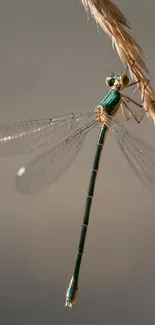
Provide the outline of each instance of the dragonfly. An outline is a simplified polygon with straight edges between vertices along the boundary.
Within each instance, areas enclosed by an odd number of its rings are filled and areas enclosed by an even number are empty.
[[[132,168],[136,173],[140,180],[148,189],[153,195],[155,192],[155,149],[134,135],[123,125],[117,120],[116,115],[119,109],[121,109],[125,120],[132,119],[138,123],[144,118],[145,112],[139,120],[130,108],[130,102],[139,110],[143,109],[143,100],[139,103],[126,95],[121,90],[135,85],[138,81],[131,83],[127,74],[112,74],[106,78],[106,82],[110,89],[99,102],[95,109],[78,113],[68,113],[55,118],[48,118],[0,125],[0,156],[9,156],[19,154],[25,154],[31,152],[40,152],[32,160],[18,170],[15,179],[15,185],[18,192],[25,194],[34,194],[50,186],[71,164],[79,152],[84,142],[86,135],[93,129],[98,126],[99,132],[93,164],[89,183],[81,229],[80,237],[72,276],[65,297],[65,306],[71,307],[75,304],[77,296],[80,270],[81,264],[89,221],[91,208],[100,160],[102,150],[109,129],[115,137],[121,150]]]

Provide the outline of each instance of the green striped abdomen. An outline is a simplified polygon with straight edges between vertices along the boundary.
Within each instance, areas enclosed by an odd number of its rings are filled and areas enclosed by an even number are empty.
[[[121,101],[121,96],[119,91],[115,90],[110,90],[110,91],[106,93],[100,101],[98,105],[101,106],[106,109],[106,110],[109,115],[113,115],[118,108]]]

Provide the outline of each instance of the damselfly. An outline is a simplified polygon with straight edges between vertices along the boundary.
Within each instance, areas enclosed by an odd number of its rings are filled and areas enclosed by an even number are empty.
[[[94,192],[95,183],[101,155],[101,153],[108,130],[112,130],[122,151],[125,155],[129,163],[145,186],[153,193],[155,189],[155,150],[133,135],[123,126],[115,120],[115,116],[120,106],[126,120],[127,117],[126,109],[131,117],[137,122],[141,122],[136,117],[127,104],[131,102],[142,110],[143,105],[138,103],[131,98],[121,93],[119,91],[136,83],[129,84],[129,77],[125,74],[117,75],[113,74],[105,79],[110,89],[101,100],[96,109],[80,113],[68,114],[59,117],[14,123],[9,125],[0,125],[0,155],[4,156],[25,153],[39,149],[43,149],[43,152],[25,166],[21,167],[18,171],[16,177],[16,187],[19,192],[27,194],[36,193],[52,184],[69,166],[77,155],[82,146],[87,133],[98,125],[100,129],[97,144],[88,190],[84,215],[73,274],[66,294],[66,306],[72,307],[75,304],[78,285],[79,274],[89,220],[90,211]]]

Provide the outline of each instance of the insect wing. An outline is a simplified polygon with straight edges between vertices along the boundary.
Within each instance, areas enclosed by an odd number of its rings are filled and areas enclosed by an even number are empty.
[[[93,128],[97,125],[97,121],[89,123],[85,126],[75,131],[71,136],[55,145],[41,154],[25,166],[20,168],[17,173],[15,183],[16,181],[16,187],[19,192],[25,194],[31,194],[36,193],[40,191],[45,188],[49,187],[70,165],[77,155],[84,141],[86,134]]]
[[[45,149],[55,144],[64,139],[76,129],[83,125],[87,124],[91,120],[95,120],[95,116],[93,110],[85,112],[74,114],[73,113],[64,115],[56,118],[42,119],[29,121],[25,121],[16,123],[0,125],[0,157],[8,156],[12,155],[21,154],[33,151],[37,149]]]
[[[149,191],[153,194],[155,194],[155,149],[153,148],[142,140],[138,138],[132,134],[123,126],[119,124],[119,125],[115,123],[112,128],[112,130],[114,134],[121,149],[133,170],[135,171],[137,175],[140,180]]]

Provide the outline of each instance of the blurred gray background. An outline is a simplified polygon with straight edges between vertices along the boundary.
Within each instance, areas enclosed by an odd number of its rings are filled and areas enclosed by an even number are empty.
[[[140,325],[155,325],[155,200],[142,186],[128,165],[118,147],[113,136],[109,134],[103,153],[91,215],[90,225],[81,272],[77,304],[73,310],[64,309],[64,295],[70,279],[74,262],[88,183],[97,136],[95,129],[87,138],[81,151],[74,163],[52,187],[34,196],[27,197],[18,194],[14,187],[14,176],[18,168],[32,157],[22,156],[0,160],[0,324],[23,325],[73,324]],[[107,89],[104,80],[111,71],[120,73],[122,65],[108,38],[102,31],[98,32],[95,23],[91,18],[87,24],[87,16],[80,1],[34,0],[0,0],[0,123],[60,115],[66,112],[76,112],[94,108]],[[149,67],[152,83],[155,88],[155,63],[154,20],[155,4],[153,0],[145,2],[130,0],[119,0],[115,1],[131,23],[134,36],[143,48]],[[128,123],[131,130],[149,143],[154,144],[155,130],[152,121],[146,119],[138,126],[132,122]]]

